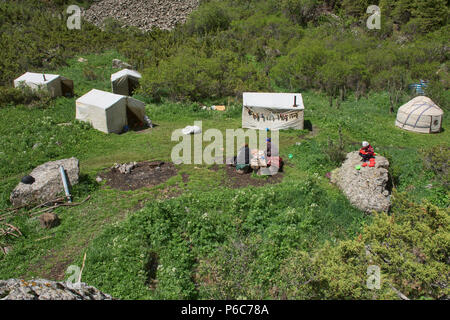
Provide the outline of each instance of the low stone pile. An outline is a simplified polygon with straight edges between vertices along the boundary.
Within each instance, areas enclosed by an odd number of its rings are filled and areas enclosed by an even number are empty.
[[[137,162],[129,162],[131,163],[117,164],[117,163],[111,168],[118,170],[120,173],[125,174],[130,174],[133,169],[137,166]]]

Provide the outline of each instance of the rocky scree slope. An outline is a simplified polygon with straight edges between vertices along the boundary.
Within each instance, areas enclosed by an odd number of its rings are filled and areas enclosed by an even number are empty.
[[[138,27],[140,30],[148,31],[155,27],[166,30],[173,29],[176,24],[185,22],[189,14],[199,6],[199,0],[101,0],[95,2],[86,10],[82,14],[86,20],[102,28],[103,23],[106,18],[113,18],[120,21],[126,25]]]

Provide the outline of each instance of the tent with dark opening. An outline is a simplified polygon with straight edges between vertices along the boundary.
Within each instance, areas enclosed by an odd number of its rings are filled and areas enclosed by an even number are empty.
[[[112,92],[118,94],[129,96],[131,96],[134,90],[139,86],[139,82],[142,77],[140,73],[134,70],[126,69],[117,72],[111,75]]]
[[[440,132],[442,127],[443,110],[436,105],[430,98],[423,96],[417,96],[399,108],[396,120],[395,125],[403,129],[421,133],[433,133]]]
[[[76,100],[76,119],[90,123],[97,130],[107,133],[120,133],[124,131],[124,127],[127,126],[130,128],[139,127],[145,123],[145,104],[138,100],[130,97],[94,89]]]
[[[14,81],[14,87],[19,88],[23,86],[27,86],[34,90],[45,90],[49,92],[52,97],[63,96],[68,97],[72,97],[74,88],[73,81],[59,75],[27,72],[15,80]]]

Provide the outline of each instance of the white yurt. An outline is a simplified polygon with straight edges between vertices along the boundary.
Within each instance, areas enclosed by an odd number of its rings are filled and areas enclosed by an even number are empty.
[[[242,128],[246,128],[263,130],[265,129],[276,130],[293,128],[302,130],[304,127],[304,107],[301,93],[267,93],[243,92]]]
[[[133,91],[138,87],[140,79],[142,77],[140,73],[134,70],[126,69],[117,72],[111,75],[111,80],[112,92],[118,94],[124,95],[131,96]]]
[[[35,90],[41,89],[42,90],[46,90],[50,93],[52,97],[63,96],[73,96],[73,81],[59,75],[51,74],[34,73],[30,72],[27,72],[14,80],[14,87],[19,88],[22,86],[26,86],[31,88]]]
[[[134,127],[140,126],[145,123],[145,103],[133,98],[95,89],[93,89],[76,100],[76,119],[90,123],[97,130],[107,133],[120,133],[124,131],[124,127],[127,126],[131,129]]]
[[[431,133],[440,132],[442,127],[443,114],[444,114],[443,110],[436,105],[430,98],[423,96],[417,96],[399,108],[396,120],[395,125],[403,129],[421,133]]]

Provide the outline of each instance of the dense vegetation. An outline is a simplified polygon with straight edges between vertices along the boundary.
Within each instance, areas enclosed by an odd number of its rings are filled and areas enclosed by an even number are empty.
[[[51,230],[40,230],[37,220],[20,211],[8,221],[20,227],[25,237],[0,239],[0,245],[13,245],[12,253],[0,257],[0,278],[23,277],[61,277],[69,264],[81,265],[84,252],[88,252],[82,280],[120,298],[321,299],[398,299],[398,291],[412,299],[448,298],[450,237],[448,152],[449,120],[444,118],[444,133],[423,136],[394,127],[395,114],[388,113],[411,97],[406,85],[422,79],[431,81],[426,93],[445,110],[450,106],[448,67],[448,8],[445,1],[393,1],[330,0],[204,1],[186,24],[170,32],[155,30],[146,34],[110,20],[103,31],[84,22],[82,31],[66,29],[64,20],[54,16],[70,1],[20,1],[0,1],[0,171],[0,208],[9,207],[9,193],[23,175],[45,161],[76,155],[81,161],[81,183],[74,188],[75,201],[91,195],[89,203],[73,208],[57,208],[63,224]],[[117,162],[157,159],[170,160],[170,132],[202,118],[204,128],[235,128],[240,126],[240,93],[247,90],[301,91],[304,95],[306,125],[315,128],[315,135],[290,130],[281,133],[280,150],[283,159],[292,154],[281,185],[231,190],[223,186],[224,172],[205,167],[180,166],[178,175],[160,186],[128,193],[103,187],[94,180],[99,171]],[[145,74],[138,97],[147,103],[147,113],[158,126],[152,132],[105,135],[74,119],[74,100],[92,88],[109,90],[112,58],[125,58]],[[378,153],[388,158],[394,193],[391,213],[367,216],[354,208],[324,176],[339,165],[345,153],[359,147],[361,139],[371,141]],[[29,70],[43,70],[67,76],[75,81],[75,98],[50,100],[43,94],[11,89],[12,79]],[[367,30],[367,5],[378,4],[382,11],[382,30]],[[381,289],[369,291],[366,286],[368,265],[381,267]],[[200,109],[201,103],[227,103],[225,114]],[[172,187],[181,196],[166,201],[162,195]],[[79,55],[87,59],[86,63],[77,62]]]
[[[0,84],[7,84],[23,71],[33,68],[50,68],[63,64],[67,57],[79,53],[100,51],[106,48],[116,48],[141,70],[145,70],[142,91],[156,100],[162,97],[193,100],[229,96],[238,96],[245,90],[275,90],[298,91],[317,89],[327,93],[331,104],[334,98],[345,99],[350,91],[354,91],[357,98],[373,90],[391,92],[392,108],[397,107],[399,93],[405,92],[408,84],[423,79],[431,82],[428,94],[439,104],[445,107],[450,105],[448,89],[450,82],[448,71],[448,47],[450,31],[447,24],[448,8],[444,0],[422,1],[373,1],[381,7],[381,30],[369,30],[366,26],[368,1],[284,0],[250,1],[204,1],[201,7],[191,15],[189,21],[172,32],[155,31],[144,34],[133,28],[123,28],[119,22],[108,20],[104,32],[84,22],[82,31],[66,29],[65,19],[60,19],[46,9],[48,5],[45,1],[23,1],[0,3],[1,46],[0,63]],[[54,6],[69,2],[60,0]]]

